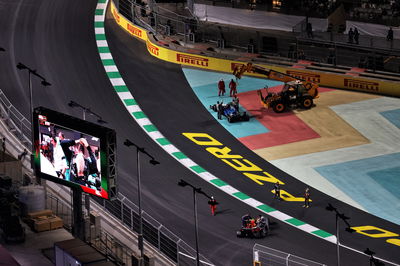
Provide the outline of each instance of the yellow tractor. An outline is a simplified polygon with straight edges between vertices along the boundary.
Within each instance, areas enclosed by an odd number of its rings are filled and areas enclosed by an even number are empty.
[[[265,68],[248,63],[247,65],[243,65],[235,68],[233,73],[236,78],[240,79],[244,72],[250,72],[262,74],[266,76],[266,78],[274,80],[281,81],[285,83],[282,90],[277,93],[268,92],[267,86],[265,98],[261,90],[257,91],[264,107],[273,109],[277,113],[283,112],[288,108],[299,108],[310,109],[314,104],[312,100],[319,97],[318,88],[318,84],[296,78],[290,75],[273,70]]]

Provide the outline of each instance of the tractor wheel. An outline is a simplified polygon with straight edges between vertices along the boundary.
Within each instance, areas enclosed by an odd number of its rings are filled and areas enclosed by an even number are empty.
[[[313,100],[311,96],[306,96],[302,98],[301,101],[301,106],[305,109],[310,109],[313,105]]]
[[[279,113],[281,113],[285,111],[286,107],[286,105],[281,101],[279,101],[273,104],[273,108],[274,112]]]

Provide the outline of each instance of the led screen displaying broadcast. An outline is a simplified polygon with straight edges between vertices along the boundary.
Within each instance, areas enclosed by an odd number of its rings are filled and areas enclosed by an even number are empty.
[[[35,166],[36,174],[43,178],[75,188],[79,188],[83,191],[107,199],[109,198],[109,184],[107,174],[107,147],[110,145],[109,140],[104,133],[113,131],[95,124],[42,108],[40,109],[35,109],[34,118],[37,120],[35,124]]]

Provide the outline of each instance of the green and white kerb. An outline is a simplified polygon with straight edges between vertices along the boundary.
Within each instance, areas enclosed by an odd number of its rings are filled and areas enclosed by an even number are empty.
[[[186,167],[203,179],[217,187],[221,190],[239,200],[277,219],[306,232],[319,237],[333,243],[336,243],[336,237],[325,231],[292,217],[256,200],[245,194],[239,191],[225,182],[208,172],[189,158],[166,139],[151,122],[142,110],[130,92],[119,72],[110,52],[106,39],[104,25],[105,16],[108,0],[99,0],[95,12],[95,20],[94,24],[96,37],[96,41],[101,60],[111,83],[124,105],[133,118],[150,137],[169,154]]]

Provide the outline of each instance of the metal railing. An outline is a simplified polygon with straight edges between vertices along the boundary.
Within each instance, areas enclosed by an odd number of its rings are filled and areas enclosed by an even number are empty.
[[[193,265],[195,260],[196,252],[193,248],[144,211],[142,211],[143,223],[143,236],[146,241],[173,261],[181,265]],[[93,196],[92,200],[104,208],[122,223],[125,227],[137,232],[139,227],[139,222],[138,207],[123,195],[118,193],[117,199],[111,201],[107,201],[97,197]],[[31,127],[30,123],[12,104],[7,98],[1,89],[0,92],[0,115],[7,121],[10,131],[22,141],[29,150],[30,148],[30,141]],[[64,220],[65,228],[72,229],[72,212],[70,203],[64,202],[60,200],[54,195],[47,196],[47,205],[59,216]],[[200,258],[204,265],[214,265],[201,254]]]
[[[257,244],[255,244],[253,248],[253,259],[254,265],[259,265],[278,266],[282,265],[291,266],[324,266],[325,264],[318,263],[313,261],[309,260],[287,253]]]
[[[174,234],[164,226],[144,211],[142,211],[143,223],[143,235],[145,240],[157,249],[179,265],[194,265],[196,255],[196,251],[181,239]],[[107,201],[97,197],[92,197],[92,199],[107,210],[125,226],[130,229],[137,232],[139,229],[139,221],[138,208],[135,204],[125,197],[119,194],[118,199],[111,201]],[[202,265],[214,265],[202,255],[200,255],[200,260],[202,261]]]
[[[30,149],[31,145],[31,125],[30,121],[23,116],[12,104],[0,88],[0,116],[8,127],[9,131],[13,133],[21,142],[26,148]]]
[[[128,20],[153,32],[164,35],[173,35],[185,43],[190,42],[198,42],[209,43],[211,48],[217,45],[214,56],[222,55],[225,47],[243,53],[255,53],[264,56],[280,56],[282,60],[291,59],[305,59],[335,66],[340,65],[351,67],[367,68],[376,71],[386,71],[400,74],[400,38],[389,42],[385,38],[368,35],[360,35],[359,44],[349,43],[347,34],[328,32],[314,32],[314,38],[306,38],[305,19],[297,25],[292,33],[283,33],[252,29],[199,21],[193,16],[186,16],[180,15],[179,8],[171,7],[174,11],[169,11],[152,1],[151,4],[139,6],[132,0],[119,0],[119,10]],[[290,47],[295,46],[295,51]]]
[[[99,228],[99,231],[96,237],[90,236],[90,245],[103,254],[108,258],[110,258],[114,261],[119,265],[132,265],[131,258],[133,251],[109,233],[103,228]],[[71,232],[73,219],[72,220],[73,212],[72,207],[69,203],[59,199],[58,197],[50,193],[46,193],[46,208],[50,209],[56,215],[62,219],[63,221],[64,228]],[[89,235],[92,233],[89,231]]]

